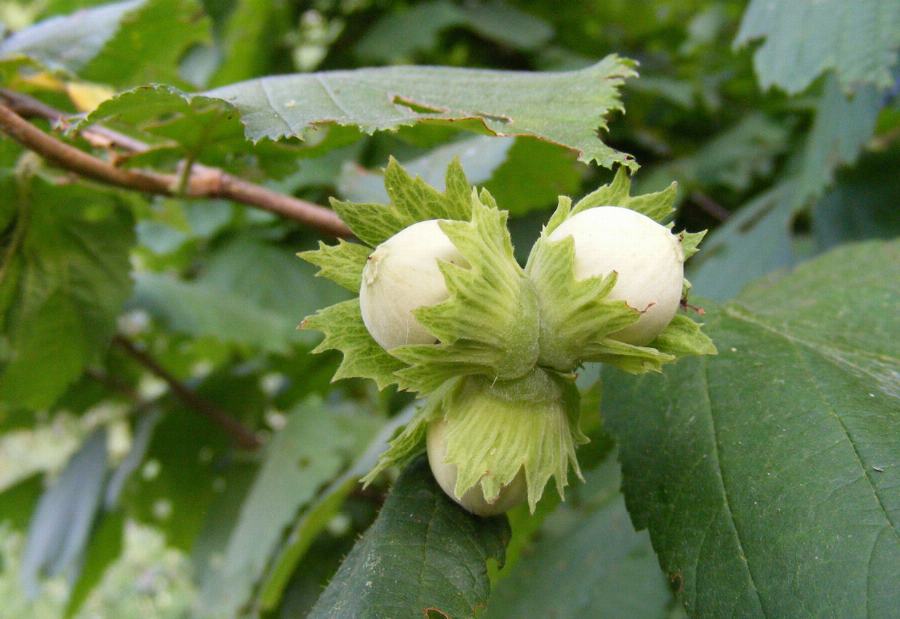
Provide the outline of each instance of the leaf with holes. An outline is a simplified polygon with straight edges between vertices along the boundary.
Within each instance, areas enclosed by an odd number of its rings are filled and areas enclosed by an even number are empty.
[[[687,359],[657,375],[632,378],[611,370],[605,374],[604,408],[608,429],[618,438],[627,505],[637,528],[648,528],[662,567],[683,586],[682,600],[693,617],[893,616],[900,605],[897,577],[900,558],[900,354],[898,296],[900,242],[848,245],[802,266],[781,280],[764,280],[746,289],[736,300],[706,315],[707,329],[720,351],[719,356]]]

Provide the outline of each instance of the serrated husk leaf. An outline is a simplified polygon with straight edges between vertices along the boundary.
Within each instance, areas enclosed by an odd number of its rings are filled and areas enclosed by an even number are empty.
[[[701,331],[701,324],[696,322],[684,314],[677,314],[672,321],[657,337],[650,345],[662,352],[677,356],[694,355],[713,355],[718,353],[713,341]]]
[[[385,170],[385,187],[391,200],[390,204],[366,203],[355,203],[332,199],[332,207],[358,238],[374,248],[405,228],[417,222],[433,219],[454,219],[469,220],[471,211],[470,187],[458,159],[454,159],[448,167],[446,175],[446,189],[443,193],[430,186],[422,178],[410,176],[392,156]]]
[[[441,221],[441,227],[465,259],[467,266],[444,263],[440,265],[450,295],[447,300],[435,306],[419,308],[415,313],[417,320],[441,342],[437,345],[414,345],[392,349],[391,354],[412,366],[397,373],[404,387],[426,392],[454,376],[479,373],[502,379],[522,376],[534,366],[538,356],[539,312],[533,286],[514,258],[511,240],[506,225],[507,214],[485,203],[494,201],[485,191],[479,196],[473,189],[471,196],[471,221]]]
[[[541,316],[540,331],[540,364],[563,371],[570,371],[576,367],[590,341],[599,341],[640,319],[640,313],[623,302],[606,299],[615,284],[617,275],[613,272],[606,276],[577,280],[574,271],[574,241],[568,237],[557,242],[542,239],[536,244],[526,270],[534,284],[539,302]]]
[[[356,203],[343,201],[333,198],[329,201],[333,209],[352,231],[354,235],[368,245],[374,247],[385,241],[398,232],[417,222],[409,216],[399,211],[394,205],[373,203]]]
[[[448,191],[442,193],[427,183],[420,177],[412,178],[392,156],[385,170],[384,185],[392,203],[400,212],[408,215],[416,221],[435,219],[469,220],[471,212],[471,202],[468,195],[469,186],[458,158],[454,158],[447,170],[447,183]],[[465,186],[465,193],[460,192]]]
[[[317,353],[329,350],[337,350],[342,353],[343,359],[332,380],[336,380],[353,377],[373,379],[380,390],[398,381],[394,373],[406,366],[403,362],[391,356],[378,345],[368,332],[361,318],[358,297],[328,307],[305,319],[301,324],[301,328],[319,330],[325,334],[325,338],[312,352]]]
[[[700,243],[706,235],[708,231],[704,230],[699,232],[691,233],[683,231],[679,234],[684,255],[684,259],[687,260],[698,252]]]
[[[674,206],[677,190],[677,183],[673,181],[666,189],[657,192],[635,196],[630,196],[631,180],[625,168],[620,166],[612,182],[597,189],[577,202],[568,215],[571,216],[588,209],[601,206],[618,206],[631,209],[643,214],[661,223],[667,220],[675,210]]]
[[[442,399],[441,411],[446,424],[447,449],[446,462],[457,466],[456,496],[462,496],[478,483],[487,502],[495,501],[502,488],[510,483],[524,468],[530,508],[532,512],[548,481],[552,478],[561,497],[568,482],[568,470],[570,465],[580,479],[581,474],[575,454],[575,447],[588,441],[578,427],[579,395],[572,381],[537,368],[523,378],[507,381],[494,381],[482,376],[468,377],[455,384]]]
[[[650,346],[638,346],[606,338],[598,342],[591,342],[585,349],[582,360],[586,361],[606,363],[630,373],[636,374],[650,372],[660,372],[663,364],[675,361],[677,357],[673,354],[668,354]]]
[[[430,422],[440,417],[443,398],[462,378],[449,381],[434,391],[416,413],[412,420],[393,438],[389,442],[388,449],[382,453],[375,467],[367,474],[361,480],[365,487],[372,483],[380,474],[389,468],[394,466],[402,468],[417,455],[425,450],[427,429]]]
[[[371,249],[361,244],[348,242],[341,239],[337,245],[330,246],[320,241],[318,249],[298,253],[296,256],[320,268],[315,276],[324,277],[351,291],[358,293],[361,285],[362,272],[365,266],[367,257],[371,253]]]

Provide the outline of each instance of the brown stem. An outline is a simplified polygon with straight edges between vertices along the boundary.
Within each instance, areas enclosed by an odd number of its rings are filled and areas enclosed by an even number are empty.
[[[173,394],[191,409],[205,416],[228,432],[241,447],[248,449],[256,449],[261,446],[261,442],[253,432],[220,408],[200,396],[181,382],[163,367],[150,355],[123,336],[118,335],[113,338],[113,343],[155,375],[164,381],[169,387]]]
[[[691,201],[699,206],[703,211],[720,221],[724,221],[730,217],[731,213],[717,202],[705,194],[699,191],[693,191],[690,196]]]
[[[40,117],[62,124],[67,122],[65,114],[29,97],[0,89],[0,129],[22,145],[61,167],[106,184],[153,194],[171,196],[179,195],[179,179],[177,175],[121,168],[89,154],[38,129],[17,113]],[[220,169],[194,164],[183,188],[185,198],[223,198],[265,210],[303,223],[331,236],[348,237],[352,234],[349,229],[331,209],[242,180]],[[95,146],[116,146],[132,152],[143,152],[149,147],[140,141],[99,126],[93,126],[82,131],[82,135]]]

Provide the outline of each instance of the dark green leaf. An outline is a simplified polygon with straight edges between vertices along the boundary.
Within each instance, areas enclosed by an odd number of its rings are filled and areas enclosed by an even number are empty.
[[[896,172],[900,167],[900,149],[895,148],[885,153],[864,156],[854,168],[838,174],[836,185],[815,204],[812,210],[812,232],[818,248],[823,250],[832,248],[844,242],[881,238],[887,239],[900,236],[900,214],[896,197],[900,195],[900,176]]]
[[[308,553],[312,544],[333,516],[337,514],[349,493],[357,486],[359,478],[374,467],[380,454],[387,449],[389,441],[396,431],[411,420],[415,411],[415,406],[409,406],[386,423],[351,467],[325,489],[294,524],[293,528],[270,566],[261,585],[258,597],[260,606],[265,609],[271,609],[277,605],[299,563]]]
[[[896,579],[900,562],[900,440],[900,382],[897,377],[900,352],[900,314],[896,307],[900,242],[850,245],[803,265],[784,279],[757,283],[730,304],[707,314],[707,328],[720,352],[719,356],[684,360],[659,375],[631,378],[611,371],[606,374],[604,397],[607,425],[619,442],[628,507],[637,528],[648,528],[661,564],[672,580],[683,584],[682,599],[694,617],[748,616],[790,616],[891,617],[900,602]]]
[[[660,571],[647,533],[635,533],[629,520],[624,501],[618,491],[620,479],[615,461],[611,458],[604,466],[588,474],[585,487],[575,487],[578,496],[589,495],[580,505],[563,504],[545,520],[540,537],[525,553],[512,572],[503,578],[491,596],[486,615],[489,619],[535,617],[573,617],[610,618],[616,617],[665,619],[672,599],[665,578]]]
[[[432,49],[439,43],[439,34],[448,28],[457,27],[467,28],[489,40],[523,50],[533,49],[545,43],[553,34],[553,29],[544,21],[497,0],[482,4],[457,5],[443,0],[433,0],[410,7],[406,11],[390,13],[376,23],[357,44],[355,51],[360,57],[386,62],[409,59],[412,54]]]
[[[469,514],[449,499],[437,485],[424,458],[420,458],[406,469],[397,482],[376,521],[352,550],[310,614],[311,618],[332,617],[365,619],[379,617],[421,617],[430,612],[450,617],[471,617],[485,604],[489,591],[486,561],[491,558],[502,562],[504,548],[509,536],[508,524],[505,517],[485,519]]]

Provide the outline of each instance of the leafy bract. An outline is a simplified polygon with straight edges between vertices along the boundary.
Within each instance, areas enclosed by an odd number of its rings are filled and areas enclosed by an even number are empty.
[[[328,123],[357,126],[367,132],[392,129],[422,121],[477,119],[493,134],[504,136],[529,135],[560,144],[578,152],[580,161],[597,163],[609,167],[616,163],[635,168],[634,158],[604,145],[596,136],[597,127],[605,131],[607,114],[621,108],[618,89],[624,79],[634,75],[631,62],[615,56],[609,56],[593,66],[576,71],[553,73],[514,72],[436,67],[392,67],[266,77],[207,91],[206,96],[224,99],[239,111],[249,139],[300,137],[313,125]]]
[[[872,84],[882,88],[893,85],[892,69],[897,61],[897,49],[900,45],[900,4],[878,0],[860,0],[851,4],[840,0],[797,0],[777,2],[769,0],[752,0],[744,15],[735,43],[740,46],[758,38],[766,38],[754,54],[754,66],[764,89],[776,84],[789,93],[799,93],[824,71],[834,69],[844,90],[855,88],[862,84]],[[810,33],[806,37],[798,33]]]
[[[491,558],[502,563],[504,549],[510,535],[506,517],[480,518],[466,512],[447,497],[434,481],[426,460],[422,458],[411,464],[399,478],[376,520],[351,551],[309,615],[314,618],[427,616],[428,612],[449,617],[471,617],[486,603],[490,588],[486,563]]]
[[[388,354],[372,337],[362,321],[358,297],[320,310],[315,314],[306,318],[300,325],[305,329],[313,329],[323,332],[325,336],[323,340],[313,351],[315,353],[330,350],[339,350],[343,356],[342,361],[334,375],[333,380],[355,377],[373,379],[380,390],[398,381],[394,372],[406,367],[403,362]]]
[[[35,177],[0,206],[0,210],[12,216],[3,241],[3,257],[0,266],[0,322],[10,350],[0,361],[0,402],[7,406],[35,409],[50,405],[82,372],[86,365],[98,359],[105,349],[115,329],[115,320],[131,288],[129,253],[133,241],[132,218],[116,194],[99,192],[84,185],[60,185]]]
[[[530,138],[501,138],[486,136],[477,136],[437,147],[421,157],[403,162],[403,166],[409,173],[418,175],[435,188],[443,189],[445,169],[457,156],[469,180],[488,189],[498,202],[514,216],[552,204],[558,195],[576,192],[580,184],[580,178],[572,154],[557,145]],[[346,199],[356,202],[382,202],[388,199],[381,175],[354,164],[344,164],[338,183],[339,193]]]
[[[570,237],[550,242],[549,235],[568,218],[590,208],[605,206],[617,206],[632,209],[658,221],[665,221],[674,210],[676,187],[674,183],[663,191],[636,196],[630,196],[631,180],[621,167],[612,182],[597,189],[572,206],[569,197],[560,197],[559,206],[544,228],[529,257],[526,271],[535,288],[540,307],[540,364],[565,372],[571,371],[583,361],[601,361],[635,372],[659,370],[661,364],[675,360],[678,354],[711,354],[716,351],[710,340],[697,329],[681,329],[678,336],[683,344],[667,351],[624,344],[608,337],[636,321],[640,313],[623,302],[607,299],[616,282],[616,273],[578,280],[575,275],[574,243]],[[704,233],[682,233],[686,259],[697,251],[697,246]],[[664,332],[660,336],[662,342],[671,337]],[[680,329],[679,324],[674,323],[666,329]]]
[[[896,311],[899,247],[897,241],[849,245],[803,265],[782,279],[762,280],[732,302],[707,314],[708,329],[721,355],[686,360],[658,375],[632,378],[610,371],[605,374],[604,403],[606,422],[620,446],[627,503],[636,527],[648,529],[664,570],[684,587],[681,597],[692,617],[834,615],[850,617],[889,616],[900,602],[895,584],[900,555],[900,469],[896,464],[900,446],[900,383],[898,379],[900,314]]]
[[[403,386],[428,393],[453,376],[478,373],[504,379],[522,376],[532,368],[538,356],[538,304],[531,284],[514,258],[510,236],[506,226],[507,215],[491,203],[490,195],[483,191],[480,198],[473,189],[471,202],[472,214],[471,222],[445,221],[439,225],[466,261],[466,267],[445,263],[440,265],[450,295],[447,300],[434,306],[419,308],[414,312],[416,319],[438,338],[441,344],[404,346],[391,350],[391,354],[413,367],[397,372]]]

